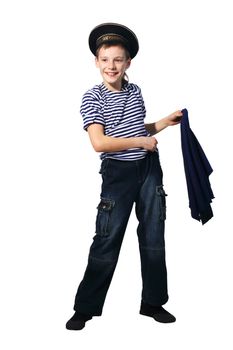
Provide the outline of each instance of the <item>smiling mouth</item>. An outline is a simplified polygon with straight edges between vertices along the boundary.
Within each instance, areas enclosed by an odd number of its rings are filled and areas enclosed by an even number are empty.
[[[119,73],[115,72],[106,72],[105,74],[109,76],[109,77],[113,77],[117,75]]]

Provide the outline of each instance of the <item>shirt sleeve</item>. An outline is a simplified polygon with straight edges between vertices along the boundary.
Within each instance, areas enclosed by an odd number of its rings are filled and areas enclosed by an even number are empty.
[[[143,115],[144,115],[144,119],[146,116],[146,110],[144,101],[141,90],[138,86],[139,98],[141,102]]]
[[[131,88],[132,89],[134,93],[137,97],[140,102],[142,111],[143,119],[145,119],[146,115],[146,109],[144,101],[142,94],[141,89],[138,85],[134,84],[130,84]]]
[[[87,130],[88,126],[95,123],[98,124],[105,126],[105,122],[103,114],[101,110],[101,105],[99,100],[95,95],[90,92],[92,91],[89,91],[84,94],[82,101],[81,107],[80,108],[80,112],[82,116],[83,120],[83,126],[84,130]]]

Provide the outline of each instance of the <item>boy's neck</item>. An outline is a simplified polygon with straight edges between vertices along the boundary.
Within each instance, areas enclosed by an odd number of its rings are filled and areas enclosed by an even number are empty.
[[[114,92],[120,92],[122,89],[122,83],[118,85],[115,86],[107,83],[105,82],[103,82],[106,88],[111,91]]]

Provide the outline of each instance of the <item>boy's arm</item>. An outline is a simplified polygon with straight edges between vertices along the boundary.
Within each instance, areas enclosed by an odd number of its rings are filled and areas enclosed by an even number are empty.
[[[179,110],[162,119],[156,122],[148,124],[145,124],[145,127],[147,131],[148,131],[150,135],[153,135],[161,131],[167,127],[170,126],[176,125],[181,122],[180,121],[182,116],[182,112]]]
[[[87,129],[92,145],[96,152],[114,152],[126,150],[132,148],[142,148],[150,151],[154,151],[156,149],[157,141],[154,137],[135,137],[125,138],[106,136],[104,133],[104,127],[99,124],[91,124]]]

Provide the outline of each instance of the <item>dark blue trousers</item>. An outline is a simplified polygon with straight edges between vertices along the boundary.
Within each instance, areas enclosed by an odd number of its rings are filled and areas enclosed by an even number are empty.
[[[149,153],[144,159],[135,161],[123,161],[108,159],[103,160],[101,165],[102,185],[101,197],[96,218],[96,234],[93,239],[89,254],[87,267],[83,279],[80,284],[76,295],[74,309],[82,313],[97,316],[101,315],[106,295],[112,279],[117,262],[122,242],[133,205],[135,205],[138,222],[137,232],[140,252],[142,281],[142,299],[145,303],[156,306],[165,304],[168,300],[167,287],[167,274],[165,256],[164,226],[166,214],[165,194],[162,181],[162,170],[160,165],[158,152]]]

